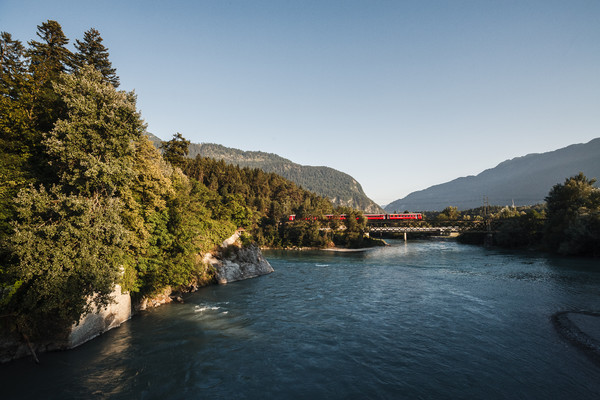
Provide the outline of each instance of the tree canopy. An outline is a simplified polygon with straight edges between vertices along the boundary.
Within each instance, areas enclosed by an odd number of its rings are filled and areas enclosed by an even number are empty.
[[[594,187],[595,179],[588,179],[583,173],[579,174],[565,180],[564,184],[558,184],[553,187],[546,198],[548,222],[545,231],[545,242],[548,247],[564,254],[575,254],[600,255],[600,189]]]

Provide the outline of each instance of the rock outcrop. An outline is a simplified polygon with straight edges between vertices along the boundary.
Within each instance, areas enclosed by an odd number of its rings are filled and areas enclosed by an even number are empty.
[[[94,312],[85,315],[64,334],[59,337],[49,338],[45,340],[29,343],[13,329],[9,329],[8,324],[0,329],[0,363],[32,355],[37,362],[36,354],[51,351],[72,349],[92,339],[109,330],[117,327],[132,317],[132,307],[130,294],[122,294],[120,285],[116,285],[111,297],[115,300],[105,308],[96,308]]]
[[[65,348],[68,349],[76,347],[111,329],[118,327],[124,322],[130,319],[132,315],[132,307],[130,294],[122,294],[120,285],[116,285],[112,295],[114,301],[105,308],[97,310],[82,317],[79,322],[72,327]]]
[[[215,254],[208,254],[204,257],[203,261],[212,265],[215,269],[217,273],[217,280],[219,284],[224,284],[232,282],[257,277],[263,275],[268,274],[274,271],[272,267],[263,256],[257,245],[242,246],[239,237],[239,232],[236,232],[233,236],[224,241],[219,252]]]

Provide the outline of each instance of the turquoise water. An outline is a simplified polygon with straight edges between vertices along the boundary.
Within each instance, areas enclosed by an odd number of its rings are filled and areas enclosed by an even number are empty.
[[[400,243],[363,253],[294,252],[270,251],[264,253],[276,271],[272,274],[252,280],[205,288],[186,298],[186,303],[164,306],[136,317],[126,324],[70,352],[42,354],[39,367],[27,359],[0,366],[1,398],[64,399],[82,398],[151,399],[311,398],[352,399],[440,398],[457,399],[581,399],[600,398],[600,367],[556,334],[549,316],[563,310],[600,310],[600,266],[598,260],[558,259],[524,253],[511,253],[458,244],[449,240]]]

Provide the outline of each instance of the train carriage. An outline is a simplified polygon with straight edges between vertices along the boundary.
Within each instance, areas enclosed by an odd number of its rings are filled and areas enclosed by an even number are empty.
[[[368,221],[385,220],[422,220],[422,213],[395,213],[393,214],[364,214]],[[335,215],[333,214],[327,214],[322,217],[329,220],[335,219],[346,220],[346,214]],[[296,218],[295,214],[289,216],[288,220],[293,222]],[[319,219],[316,217],[306,217],[305,220],[309,219],[314,220]]]

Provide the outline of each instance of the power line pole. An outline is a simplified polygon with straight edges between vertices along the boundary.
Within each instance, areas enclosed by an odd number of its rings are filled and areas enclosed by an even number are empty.
[[[483,197],[484,205],[484,220],[486,228],[486,235],[484,241],[484,245],[487,246],[491,246],[493,242],[493,235],[491,231],[491,216],[489,213],[489,198],[486,196]]]

